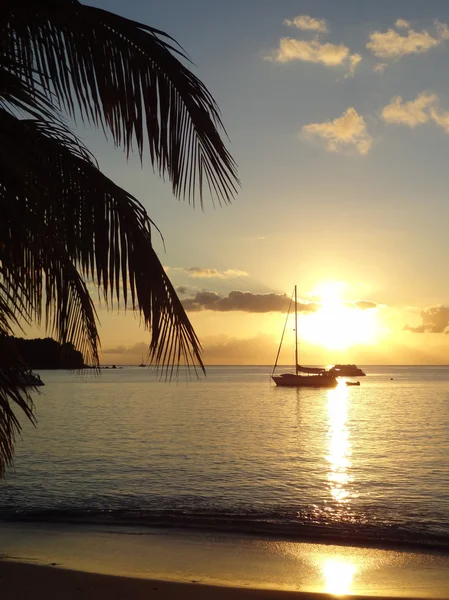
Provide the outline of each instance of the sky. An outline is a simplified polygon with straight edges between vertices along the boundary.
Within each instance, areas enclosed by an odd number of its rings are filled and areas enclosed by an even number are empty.
[[[449,2],[408,0],[365,2],[358,0],[226,0],[163,0],[98,0],[88,3],[159,28],[173,36],[191,57],[195,74],[205,83],[218,103],[229,138],[228,147],[238,164],[242,188],[230,206],[216,208],[206,199],[204,211],[174,199],[169,184],[156,177],[148,161],[141,166],[137,156],[128,160],[96,131],[78,130],[108,176],[137,197],[164,235],[165,247],[155,238],[156,249],[182,299],[203,346],[205,364],[273,364],[293,287],[298,286],[300,358],[302,364],[449,364],[449,193]],[[124,314],[99,308],[103,364],[137,364],[146,352],[149,337],[131,312]],[[292,361],[292,323],[289,319],[283,362]]]

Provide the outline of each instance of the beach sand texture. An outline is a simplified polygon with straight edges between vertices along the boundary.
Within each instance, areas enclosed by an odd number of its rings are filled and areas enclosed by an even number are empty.
[[[182,532],[154,531],[136,531],[132,534],[122,529],[100,531],[76,526],[51,527],[41,524],[15,525],[11,524],[0,527],[0,600],[65,598],[88,599],[193,598],[232,599],[271,598],[322,598],[327,596],[425,598],[449,598],[449,557],[438,553],[423,553],[290,542],[224,535],[208,535]]]
[[[251,589],[204,585],[193,582],[186,583],[113,576],[74,571],[48,566],[40,566],[0,560],[0,597],[5,600],[146,600],[150,599],[167,600],[226,600],[230,599],[235,600],[321,600],[334,597],[330,595],[276,590]],[[366,596],[350,596],[354,599],[368,597]],[[375,598],[382,599],[381,595]]]

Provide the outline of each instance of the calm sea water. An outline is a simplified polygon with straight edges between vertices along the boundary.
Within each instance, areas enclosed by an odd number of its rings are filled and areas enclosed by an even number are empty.
[[[0,484],[0,519],[35,520],[108,524],[133,528],[157,526],[243,533],[319,541],[383,545],[427,546],[449,551],[449,367],[367,367],[359,388],[342,384],[332,390],[281,389],[270,384],[268,367],[209,367],[207,380],[166,384],[155,380],[148,369],[130,368],[102,371],[101,376],[79,376],[65,372],[40,372],[46,384],[41,395],[35,395],[38,420],[37,429],[24,423],[23,440],[18,440],[15,467]]]

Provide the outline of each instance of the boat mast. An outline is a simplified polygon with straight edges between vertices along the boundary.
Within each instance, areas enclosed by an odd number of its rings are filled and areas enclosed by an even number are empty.
[[[295,284],[294,290],[295,312],[295,372],[297,376],[298,374],[298,340],[297,327],[298,323],[297,314],[297,287]]]

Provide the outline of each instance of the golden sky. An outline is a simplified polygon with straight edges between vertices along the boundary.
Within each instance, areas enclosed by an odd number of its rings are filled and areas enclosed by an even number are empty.
[[[297,284],[300,303],[300,361],[305,364],[357,363],[362,364],[444,364],[449,362],[449,235],[448,166],[449,154],[449,3],[441,0],[384,2],[334,1],[252,0],[215,3],[213,11],[206,0],[151,2],[98,0],[92,3],[169,32],[182,44],[194,62],[194,72],[206,83],[220,106],[242,182],[241,193],[229,207],[215,209],[206,202],[204,212],[174,200],[168,184],[158,179],[147,162],[141,167],[137,158],[128,161],[96,132],[80,129],[80,135],[97,157],[106,174],[141,200],[164,235],[165,249],[155,234],[155,245],[201,339],[206,364],[273,364],[293,286]],[[100,310],[103,363],[139,364],[150,340],[133,315]],[[288,342],[283,359],[293,361]]]

